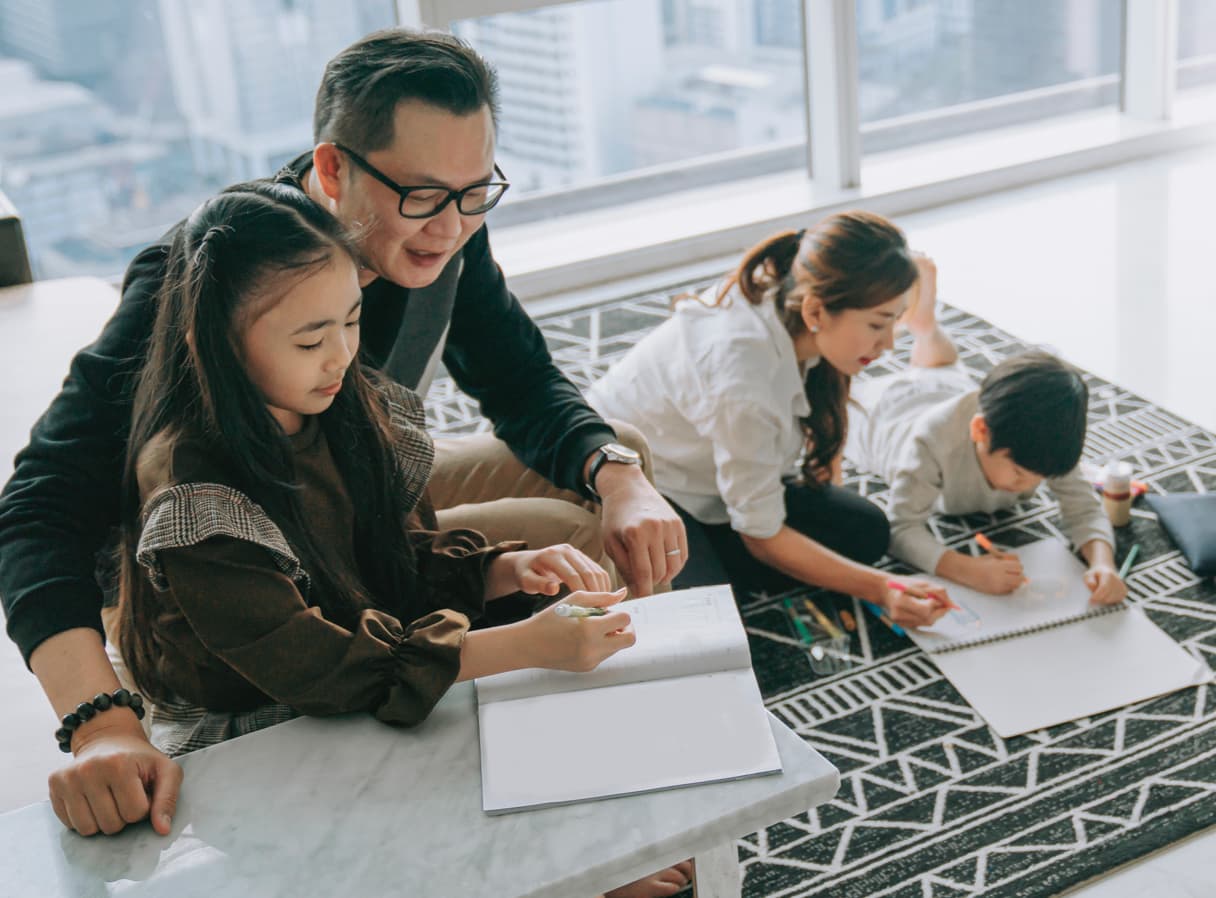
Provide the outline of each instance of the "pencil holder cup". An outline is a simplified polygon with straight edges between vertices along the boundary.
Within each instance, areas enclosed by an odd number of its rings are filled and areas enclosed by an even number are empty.
[[[813,672],[819,675],[831,675],[851,669],[858,665],[851,652],[851,639],[839,619],[834,608],[825,609],[805,598],[792,608],[802,624],[796,634],[804,644],[808,660]]]

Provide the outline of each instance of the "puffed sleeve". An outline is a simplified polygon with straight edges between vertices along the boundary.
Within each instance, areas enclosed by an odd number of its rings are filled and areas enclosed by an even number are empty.
[[[521,541],[510,541],[489,545],[482,533],[471,529],[459,528],[447,530],[410,530],[409,537],[416,555],[419,593],[426,596],[428,605],[458,610],[474,620],[484,613],[487,568],[493,559],[506,552],[524,549],[527,544]]]
[[[170,596],[204,647],[268,696],[312,716],[364,710],[389,723],[408,726],[422,721],[459,675],[461,646],[470,624],[467,615],[455,610],[436,610],[406,624],[379,610],[364,610],[351,630],[326,619],[318,608],[308,606],[291,577],[279,569],[267,550],[244,540],[221,537],[188,546],[161,550],[158,559]]]

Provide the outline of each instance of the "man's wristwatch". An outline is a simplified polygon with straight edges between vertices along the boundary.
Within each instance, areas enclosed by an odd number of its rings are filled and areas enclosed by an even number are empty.
[[[602,466],[609,462],[632,465],[640,465],[642,461],[640,454],[634,450],[621,444],[612,442],[602,445],[596,451],[596,456],[590,466],[585,485],[587,492],[597,500],[602,500],[595,488],[596,478]]]

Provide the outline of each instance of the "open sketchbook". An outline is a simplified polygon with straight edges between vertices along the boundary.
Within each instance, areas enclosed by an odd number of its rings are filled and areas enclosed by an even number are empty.
[[[637,644],[607,659],[590,673],[536,670],[515,671],[476,680],[484,810],[489,814],[780,772],[781,765],[770,725],[751,666],[747,639],[729,586],[716,586],[665,593],[624,603],[637,634]]]
[[[1007,596],[992,596],[952,583],[945,583],[953,600],[979,619],[969,622],[953,611],[928,628],[909,628],[908,635],[924,650],[958,690],[1003,738],[1022,734],[1209,681],[1212,676],[1206,665],[1194,658],[1127,601],[1113,606],[1093,606],[1083,579],[1085,567],[1060,540],[1047,539],[1016,549],[1030,582]]]

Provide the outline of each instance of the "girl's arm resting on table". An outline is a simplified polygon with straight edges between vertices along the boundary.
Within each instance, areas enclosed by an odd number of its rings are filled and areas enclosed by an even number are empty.
[[[861,598],[885,608],[894,623],[913,626],[928,624],[945,613],[946,607],[939,602],[924,597],[931,592],[942,592],[928,584],[902,579],[903,588],[894,591],[888,585],[894,578],[889,574],[855,562],[825,547],[784,523],[773,537],[762,539],[740,534],[747,549],[756,559],[802,582]]]
[[[366,709],[385,722],[410,726],[423,720],[454,681],[531,666],[585,671],[635,640],[626,612],[585,619],[561,618],[550,609],[519,623],[470,634],[467,616],[451,609],[438,609],[408,624],[376,609],[363,610],[351,630],[324,618],[318,608],[308,606],[292,581],[275,568],[267,552],[253,544],[221,537],[191,547],[161,551],[159,558],[176,602],[204,646],[269,697],[314,716]],[[621,599],[616,593],[574,593],[566,600],[586,605],[610,605]]]
[[[527,619],[513,624],[468,633],[462,645],[460,671],[457,679],[461,681],[517,669],[534,667],[584,672],[592,670],[607,657],[634,644],[636,638],[626,611],[613,611],[603,616],[578,619],[559,616],[552,607]],[[606,593],[574,592],[564,601],[589,606],[606,606],[619,602],[623,593]]]
[[[455,680],[460,668],[461,643],[468,628],[468,618],[459,612],[439,609],[407,624],[384,612],[370,609],[361,612],[351,630],[336,624],[307,604],[294,583],[275,568],[268,552],[253,544],[221,537],[192,546],[161,551],[158,556],[174,600],[204,647],[271,698],[314,716],[368,710],[387,722],[408,725],[422,721]]]

